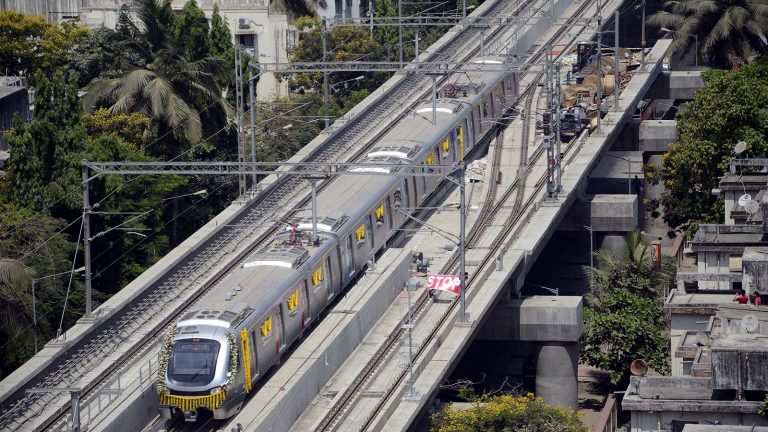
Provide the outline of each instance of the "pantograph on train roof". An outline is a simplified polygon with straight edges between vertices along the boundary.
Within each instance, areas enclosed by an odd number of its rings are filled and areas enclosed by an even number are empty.
[[[284,239],[277,237],[272,243],[255,254],[242,265],[246,268],[264,266],[272,266],[285,268],[289,269],[298,267],[301,263],[305,261],[309,255],[308,251],[303,247],[299,239],[294,238],[294,244],[284,242]]]
[[[438,98],[443,99],[453,99],[463,97],[468,97],[478,95],[485,86],[485,84],[471,81],[467,82],[460,82],[458,78],[460,78],[465,75],[461,75],[453,82],[446,83],[438,90]],[[458,111],[459,107],[454,112]]]

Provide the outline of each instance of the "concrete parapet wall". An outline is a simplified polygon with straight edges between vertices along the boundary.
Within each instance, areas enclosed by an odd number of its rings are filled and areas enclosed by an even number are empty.
[[[669,144],[677,141],[678,137],[678,132],[675,120],[645,120],[640,123],[638,135],[639,150],[646,152],[666,152],[669,148]]]

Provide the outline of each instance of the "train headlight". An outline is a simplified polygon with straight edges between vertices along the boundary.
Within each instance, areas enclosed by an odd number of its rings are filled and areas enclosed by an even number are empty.
[[[219,386],[215,387],[216,388],[211,389],[210,394],[215,394],[220,392],[223,391],[223,387]]]

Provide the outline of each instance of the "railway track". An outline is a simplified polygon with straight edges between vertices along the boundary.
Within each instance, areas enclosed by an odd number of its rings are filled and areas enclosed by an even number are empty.
[[[152,317],[165,311],[171,302],[191,286],[200,285],[200,281],[215,277],[199,287],[196,293],[170,314],[138,344],[123,353],[119,359],[97,378],[83,387],[82,400],[87,403],[89,395],[136,358],[154,342],[176,318],[199,299],[240,262],[237,258],[215,275],[211,263],[217,257],[221,259],[252,237],[251,229],[265,219],[279,220],[285,217],[275,217],[275,210],[285,208],[285,203],[308,191],[300,179],[294,177],[282,180],[280,184],[257,199],[251,209],[218,236],[207,243],[185,263],[174,268],[162,284],[144,294],[134,305],[124,312],[109,318],[109,323],[90,340],[75,346],[72,354],[63,356],[64,361],[56,367],[52,367],[49,374],[33,384],[40,387],[53,387],[78,382],[86,373],[99,366],[104,358],[117,350],[125,337],[145,326]],[[348,152],[352,145],[360,141],[383,122],[392,117],[393,112],[403,113],[401,101],[419,99],[429,92],[419,92],[431,80],[422,73],[407,77],[386,100],[349,122],[350,126],[339,131],[325,147],[312,161],[326,162]],[[42,414],[49,404],[64,403],[53,394],[25,394],[12,407],[0,416],[0,428],[13,430],[23,427],[30,419]],[[434,55],[440,60],[452,59],[450,53],[467,52],[467,46],[473,44],[479,30],[467,28]],[[238,254],[242,260],[272,236],[279,225],[272,225],[260,234],[250,247]],[[38,430],[65,423],[64,417],[69,409],[68,404],[60,407],[52,417],[34,428]],[[510,14],[509,5],[500,0],[485,13],[489,16]],[[370,144],[355,152],[354,157],[358,157],[370,148]],[[306,204],[308,197],[300,201],[299,208]],[[472,53],[462,59],[471,58]]]
[[[520,174],[497,201],[496,196],[498,187],[495,181],[490,181],[486,199],[475,223],[467,236],[467,247],[471,248],[476,245],[496,217],[503,209],[511,195],[516,192],[514,205],[501,230],[491,242],[490,251],[495,251],[512,231],[523,215],[523,208],[531,205],[546,183],[547,176],[546,172],[537,180],[533,193],[525,200],[526,179],[533,172],[536,162],[543,152],[543,148],[538,147],[529,160],[527,150],[531,131],[535,129],[535,118],[531,113],[536,85],[544,74],[538,74],[531,84],[522,95],[525,99],[524,111],[528,113],[523,131],[523,139],[520,156]],[[337,430],[342,420],[352,407],[357,397],[374,377],[382,365],[395,351],[405,331],[404,326],[408,321],[409,317],[407,312],[393,331],[379,348],[321,421],[315,431],[328,431]],[[403,367],[365,421],[360,430],[367,430],[399,386],[404,382],[408,369]],[[419,343],[411,362],[415,362],[428,347],[438,331],[460,303],[456,297],[445,311],[423,342]],[[411,320],[417,321],[424,315],[431,304],[427,292],[422,292],[410,309]],[[459,253],[455,251],[439,273],[447,274],[456,273],[458,267]],[[468,289],[480,274],[480,270],[494,260],[495,256],[488,254],[469,278],[466,285]],[[493,173],[497,173],[500,162],[501,148],[499,145],[494,153],[491,168]],[[591,2],[584,2],[578,10],[572,21],[583,14]],[[569,22],[551,38],[550,43],[560,38],[568,27]],[[575,140],[564,147],[564,154],[568,154],[575,144]],[[532,60],[539,60],[545,51],[541,50]],[[575,37],[569,43],[575,42]]]

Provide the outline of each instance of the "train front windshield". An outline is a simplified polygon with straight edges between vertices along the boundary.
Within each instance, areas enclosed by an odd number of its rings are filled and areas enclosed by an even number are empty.
[[[210,383],[214,379],[216,362],[220,348],[220,343],[214,340],[202,339],[183,339],[178,340],[174,343],[171,356],[168,367],[168,377],[177,382],[195,385],[205,385]]]

